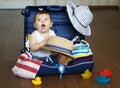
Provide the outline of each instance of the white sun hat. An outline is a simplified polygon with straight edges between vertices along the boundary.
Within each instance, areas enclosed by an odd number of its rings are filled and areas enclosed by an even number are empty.
[[[75,4],[70,1],[67,3],[67,12],[70,20],[74,28],[80,33],[86,36],[90,36],[91,34],[91,30],[89,25],[92,21],[93,19],[93,15],[90,10],[88,6],[81,6],[77,7]]]

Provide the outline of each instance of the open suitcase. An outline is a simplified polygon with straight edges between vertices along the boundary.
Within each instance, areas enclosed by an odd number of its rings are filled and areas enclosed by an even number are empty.
[[[31,34],[33,30],[34,31],[35,30],[33,26],[33,22],[34,16],[38,11],[43,9],[47,11],[51,14],[53,21],[53,25],[52,30],[54,30],[57,36],[60,36],[68,39],[71,40],[76,36],[80,36],[80,39],[85,39],[85,36],[82,35],[75,30],[72,25],[68,17],[67,10],[66,12],[66,7],[64,6],[27,6],[23,11],[22,9],[22,14],[24,17],[24,45],[26,41],[26,38],[27,34]],[[92,55],[85,57],[83,57],[79,58],[71,61],[70,62],[68,66],[65,66],[65,69],[64,74],[83,73],[81,72],[83,72],[87,69],[89,69],[91,71],[93,68],[94,62],[93,57]],[[47,63],[42,63],[42,64],[37,74],[38,75],[50,75],[59,74],[58,67],[59,66],[53,66]]]

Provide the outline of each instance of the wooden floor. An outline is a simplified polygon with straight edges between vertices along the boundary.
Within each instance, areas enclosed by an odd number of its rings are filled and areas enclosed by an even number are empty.
[[[76,74],[64,75],[62,80],[59,80],[59,75],[49,76],[41,76],[42,78],[42,85],[38,86],[33,86],[30,80],[17,77],[12,73],[11,69],[14,65],[17,59],[17,56],[21,53],[18,51],[23,48],[24,22],[23,16],[21,14],[21,10],[0,10],[0,88],[120,88],[120,37],[119,39],[120,33],[120,13],[119,11],[114,9],[104,10],[94,10],[96,9],[92,10],[92,11],[94,15],[94,20],[92,24],[91,23],[92,34],[90,37],[86,37],[86,40],[89,42],[94,54],[94,58],[95,62],[93,71],[92,72],[93,74],[91,78],[87,80],[82,79],[80,74]],[[95,79],[99,76],[99,71],[105,69],[103,68],[108,68],[112,70],[113,74],[111,78],[112,79],[110,83],[106,85],[101,85],[97,83],[96,83]]]

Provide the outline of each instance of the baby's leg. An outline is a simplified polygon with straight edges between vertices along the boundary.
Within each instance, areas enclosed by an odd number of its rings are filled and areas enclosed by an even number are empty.
[[[68,57],[62,54],[59,54],[58,56],[59,64],[67,65],[66,60],[67,58]]]

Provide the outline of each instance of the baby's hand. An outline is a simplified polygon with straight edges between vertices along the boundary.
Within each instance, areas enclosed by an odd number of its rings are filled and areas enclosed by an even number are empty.
[[[45,37],[44,35],[43,46],[47,44],[45,43],[47,43],[49,38],[50,38],[50,35],[46,35]]]
[[[50,37],[50,35],[46,35],[45,37],[44,35],[44,40],[47,41],[48,41],[48,40]]]

